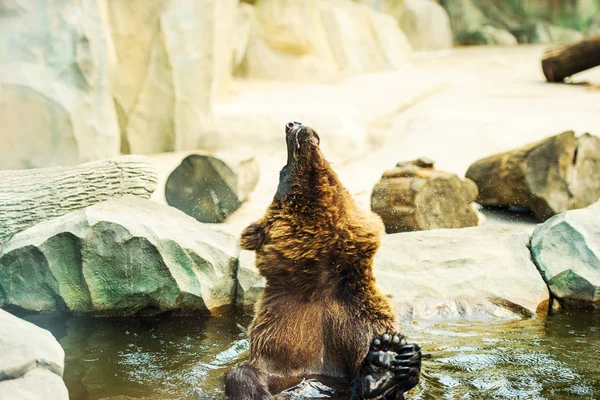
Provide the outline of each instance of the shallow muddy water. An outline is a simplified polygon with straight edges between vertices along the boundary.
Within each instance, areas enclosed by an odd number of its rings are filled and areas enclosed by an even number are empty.
[[[563,313],[533,319],[507,323],[443,323],[403,327],[410,340],[421,344],[425,355],[422,379],[418,387],[408,394],[407,399],[562,399],[600,399],[600,313]],[[49,330],[56,336],[66,352],[65,379],[72,399],[82,400],[112,398],[124,400],[131,398],[154,399],[218,399],[222,397],[222,377],[230,367],[247,359],[248,342],[237,324],[245,326],[249,323],[249,316],[221,318],[177,317],[145,318],[101,318],[31,316],[27,319]]]

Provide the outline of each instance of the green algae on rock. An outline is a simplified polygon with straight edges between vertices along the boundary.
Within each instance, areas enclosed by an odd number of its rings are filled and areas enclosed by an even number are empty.
[[[531,238],[531,249],[533,259],[548,285],[551,294],[564,306],[572,306],[588,308],[600,308],[600,201],[586,208],[575,210],[571,210],[555,216],[537,227]]]
[[[96,314],[125,315],[171,311],[182,313],[207,312],[232,303],[235,292],[234,276],[239,252],[236,241],[232,236],[218,232],[198,222],[176,209],[131,196],[126,196],[97,204],[36,225],[15,235],[0,251],[0,306],[33,311],[65,311]]]

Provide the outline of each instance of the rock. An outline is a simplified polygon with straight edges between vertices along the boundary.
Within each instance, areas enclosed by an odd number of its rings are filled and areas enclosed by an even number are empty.
[[[590,37],[588,36],[600,35],[600,13],[598,13],[592,20],[591,24],[586,32],[586,36]]]
[[[322,81],[328,81],[342,73],[362,73],[396,69],[406,65],[410,47],[404,35],[392,17],[378,12],[367,6],[344,0],[321,2],[314,0],[258,0],[255,4],[255,14],[251,24],[251,30],[245,62],[245,76],[253,78]]]
[[[532,315],[546,306],[549,298],[548,289],[533,263],[528,248],[529,234],[523,229],[494,226],[483,226],[470,228],[439,230],[395,234],[385,236],[375,259],[375,274],[379,285],[384,293],[389,293],[399,315],[410,320],[439,319],[464,319],[519,318]]]
[[[213,68],[214,74],[211,89],[211,99],[226,94],[231,81],[233,72],[234,54],[233,47],[241,38],[236,35],[243,34],[242,27],[238,26],[240,5],[238,0],[219,0],[217,1],[204,1],[204,9],[211,11],[209,7],[214,7],[214,14],[212,24],[213,34],[214,38],[213,43],[207,43],[204,45],[211,45],[213,52]],[[185,2],[189,4],[189,0]]]
[[[486,3],[486,7],[480,7],[479,1],[473,0],[444,0],[442,3],[449,15],[455,43],[463,45],[511,45],[516,44],[516,40],[513,35],[509,32],[511,26],[518,25],[497,8],[497,5],[490,3]],[[505,16],[499,22],[497,19],[499,15]]]
[[[600,201],[586,208],[577,210],[573,210],[554,216],[536,228],[531,238],[531,250],[533,259],[549,287],[552,296],[556,298],[563,307],[575,307],[600,308],[600,224]]]
[[[25,400],[52,399],[60,400],[69,398],[68,392],[62,378],[64,367],[64,351],[54,338],[49,332],[0,309],[0,398],[8,400],[14,399]]]
[[[110,32],[103,17],[102,2],[97,0],[78,1],[66,0],[59,2],[44,0],[36,2],[4,1],[0,7],[0,111],[0,169],[20,169],[71,164],[115,156],[119,154],[119,129],[110,90],[109,73],[114,63]]]
[[[265,278],[260,276],[255,266],[255,252],[246,250],[241,250],[239,258],[239,263],[237,273],[237,292],[236,304],[244,308],[251,308],[258,300],[266,284]]]
[[[577,31],[561,27],[538,21],[531,21],[512,31],[519,43],[552,43],[569,42],[581,40],[583,38],[583,34]]]
[[[487,0],[443,0],[442,3],[448,12],[450,18],[456,44],[499,44],[507,45],[515,44],[515,39],[520,43],[542,43],[559,42],[580,40],[583,36],[579,31],[558,26],[563,24],[556,24],[548,23],[548,16],[542,13],[530,12],[529,5],[523,5],[519,2],[495,2]]]
[[[406,35],[413,49],[418,50],[435,50],[451,48],[453,43],[452,32],[448,15],[444,8],[432,0],[406,0],[405,5],[405,9],[399,22],[402,29]]]
[[[122,134],[121,151],[125,153],[156,153],[166,151],[194,149],[198,146],[210,112],[212,96],[221,91],[231,75],[231,46],[237,4],[236,0],[202,1],[178,0],[127,1],[111,0],[109,4],[110,21],[117,55],[119,61],[112,76],[114,98]]]
[[[379,12],[383,12],[392,16],[398,21],[401,19],[406,7],[405,6],[405,0],[353,0],[354,2],[363,4],[367,5],[372,8]]]
[[[254,14],[254,7],[245,3],[239,3],[236,15],[235,32],[233,36],[232,47],[232,66],[233,74],[237,76],[242,76],[246,73],[244,70],[245,66],[243,62],[246,56],[246,53],[250,36],[251,24],[255,17]]]
[[[36,225],[17,234],[0,249],[0,306],[35,311],[65,311],[114,315],[149,314],[171,311],[180,313],[209,312],[234,302],[235,284],[234,280],[238,251],[236,240],[231,236],[215,231],[173,208],[132,196],[126,196],[97,204]]]
[[[476,31],[464,32],[460,35],[460,43],[466,45],[517,45],[517,40],[510,32],[487,25]]]
[[[246,77],[266,79],[307,80],[328,80],[338,74],[338,68],[328,44],[324,28],[320,18],[320,10],[318,0],[258,0],[254,6],[254,13],[251,17],[250,32],[244,63]]]
[[[373,189],[371,197],[371,210],[380,216],[388,233],[423,230],[442,228],[459,228],[479,225],[479,216],[473,207],[473,203],[477,198],[478,194],[477,187],[474,182],[468,179],[461,179],[455,174],[433,169],[433,161],[422,158],[415,161],[400,163],[394,169],[384,172],[383,176]]]
[[[409,64],[409,57],[412,50],[406,36],[399,27],[397,21],[391,16],[377,12],[366,6],[354,4],[345,1],[321,2],[321,16],[325,29],[328,43],[338,66],[342,72],[357,73],[366,73],[401,69]]]
[[[528,248],[529,238],[527,231],[517,228],[486,226],[469,228],[436,230],[387,235],[383,237],[382,245],[375,258],[375,276],[382,291],[392,296],[392,301],[400,317],[408,320],[505,319],[516,319],[532,315],[548,306],[549,293],[546,285],[532,262]],[[259,276],[252,262],[251,254],[247,255],[245,261],[240,263],[238,274],[238,305],[248,307],[256,301],[256,294],[264,288],[264,281]]]
[[[530,209],[537,218],[543,221],[554,215],[567,210],[585,207],[597,201],[600,196],[600,138],[586,133],[577,138],[572,130],[517,148],[510,151],[493,155],[477,161],[470,166],[465,176],[477,184],[479,191],[478,203],[485,206],[506,207],[518,206]]]
[[[193,217],[200,222],[213,223],[222,222],[245,202],[256,185],[259,178],[259,167],[258,162],[251,154],[235,151],[218,154],[188,154],[171,173],[168,178],[165,185],[165,196],[167,203]]]
[[[554,24],[564,26],[571,29],[581,30],[588,26],[589,23],[600,10],[600,3],[594,0],[578,0],[566,2],[557,2],[545,0],[527,0],[529,1],[515,2],[519,7],[522,13],[531,19],[540,19],[549,21]]]
[[[105,160],[101,160],[73,166],[23,170],[0,171],[0,245],[10,236],[36,224],[114,197],[120,197],[124,195],[134,195],[148,199],[156,187],[157,175],[155,168],[145,156],[123,156]]]

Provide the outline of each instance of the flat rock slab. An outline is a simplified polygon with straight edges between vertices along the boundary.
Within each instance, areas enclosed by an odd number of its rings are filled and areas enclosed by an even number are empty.
[[[406,80],[408,71],[385,72],[348,77],[330,84],[279,82],[234,81],[232,88],[232,94],[226,98],[218,99],[213,105],[213,117],[211,129],[206,131],[198,145],[209,150],[240,148],[257,153],[274,152],[285,152],[284,125],[290,121],[298,121],[313,127],[322,139],[321,147],[329,161],[347,161],[364,154],[382,142],[392,117],[414,104],[421,98],[434,92],[440,88],[440,79],[412,68],[409,75],[412,79]]]
[[[185,313],[208,312],[233,302],[235,287],[234,278],[238,253],[237,241],[230,235],[217,232],[175,209],[132,196],[126,196],[118,199],[109,200],[37,225],[15,235],[0,251],[0,306],[10,306],[33,311],[67,311],[98,314],[125,315],[140,313],[152,314],[167,311]]]
[[[64,351],[52,335],[47,331],[18,318],[7,312],[0,310],[0,398],[25,400],[34,399],[68,399],[68,392],[62,380],[62,375],[64,368]]]
[[[549,296],[548,289],[532,261],[528,247],[529,233],[519,228],[492,226],[436,230],[388,235],[383,238],[382,245],[375,259],[375,272],[378,283],[383,292],[391,295],[397,311],[401,317],[411,320],[440,319],[468,319],[472,320],[494,318],[510,319],[530,316],[547,306]]]
[[[586,208],[577,210],[571,210],[553,217],[536,228],[531,238],[531,247],[533,259],[547,283],[551,293],[564,306],[570,306],[592,308],[600,308],[600,201]]]
[[[532,315],[547,306],[549,295],[547,287],[532,261],[528,247],[529,233],[519,228],[489,226],[471,228],[436,230],[385,235],[375,259],[375,275],[380,289],[391,297],[397,312],[403,320],[445,320],[516,319]],[[248,307],[255,303],[264,288],[265,280],[258,275],[253,262],[253,253],[242,251],[238,273],[237,303],[243,307]]]

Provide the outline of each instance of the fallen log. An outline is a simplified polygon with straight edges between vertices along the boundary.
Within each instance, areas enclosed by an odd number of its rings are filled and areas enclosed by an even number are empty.
[[[13,234],[43,221],[48,220],[111,198],[126,195],[134,195],[148,199],[156,188],[157,174],[154,167],[145,156],[123,156],[113,159],[96,161],[74,166],[43,168],[37,169],[0,171],[0,245]]]
[[[473,181],[478,185],[479,193],[477,202],[485,206],[494,206],[507,207],[516,206],[529,208],[537,219],[544,221],[554,215],[568,210],[586,207],[600,198],[600,139],[587,133],[576,139],[574,132],[568,131],[505,153],[497,154],[480,160],[471,165],[465,176]]]
[[[596,35],[574,43],[561,45],[546,52],[542,59],[542,70],[548,82],[561,82],[567,77],[583,71],[600,65],[600,35]]]
[[[173,170],[166,181],[165,190],[165,197],[168,204],[205,223],[217,223],[221,222],[238,209],[247,198],[256,185],[259,175],[259,167],[256,158],[234,152],[236,153],[220,153],[216,155],[206,154],[191,154],[184,158],[180,165]]]
[[[433,161],[426,159],[419,159],[411,162],[398,163],[396,168],[385,172],[380,180],[374,187],[371,198],[371,210],[380,216],[384,223],[387,233],[445,228],[458,228],[478,225],[479,220],[478,215],[472,206],[472,202],[477,198],[477,188],[473,181],[460,179],[456,174],[435,170]]]

